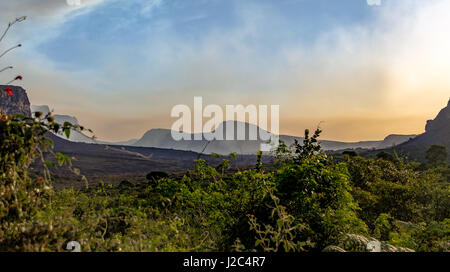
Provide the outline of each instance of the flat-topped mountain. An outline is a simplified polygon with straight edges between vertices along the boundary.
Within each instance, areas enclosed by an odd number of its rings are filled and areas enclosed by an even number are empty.
[[[194,140],[198,135],[185,133],[185,137],[192,140],[182,140],[178,141],[173,139],[171,130],[165,129],[153,129],[148,131],[138,140],[134,139],[116,143],[112,143],[94,139],[84,134],[73,130],[68,141],[76,142],[98,144],[120,145],[161,148],[196,152],[208,154],[212,153],[227,154],[234,152],[241,154],[254,154],[261,149],[261,145],[267,143],[270,138],[275,139],[274,135],[252,124],[234,121],[226,121],[219,125],[213,133],[222,132],[225,139],[229,125],[234,126],[233,140],[208,140],[201,136],[199,140]],[[12,87],[14,95],[10,96],[5,92],[0,92],[0,107],[9,114],[20,113],[31,115],[31,112],[39,111],[46,115],[50,110],[47,105],[39,106],[31,105],[31,111],[29,101],[25,91],[21,87],[13,86],[0,86],[0,88]],[[389,135],[384,140],[376,141],[344,142],[325,140],[320,141],[323,149],[331,151],[347,149],[380,149],[387,148],[401,144],[415,137],[415,135]],[[448,130],[448,126],[442,126],[441,123],[447,121],[448,110],[440,114],[434,121],[430,121],[427,127],[427,132],[432,130],[431,134],[436,135],[435,131]],[[79,122],[76,117],[67,115],[54,114],[55,121],[61,124],[67,121],[75,125]],[[280,139],[288,145],[292,144],[294,140],[303,141],[303,137],[298,137],[286,135],[280,135]],[[420,141],[434,141],[434,136],[422,136]],[[250,131],[256,131],[257,140],[249,139]],[[440,137],[439,143],[449,138],[445,138]],[[238,132],[245,131],[244,135],[238,135]],[[260,135],[266,135],[263,141]],[[239,131],[238,127],[245,128]],[[63,135],[56,135],[60,137],[66,137]]]
[[[257,132],[257,135],[264,134],[273,139],[274,135],[252,124],[229,121],[221,123],[213,133],[217,130],[222,131],[224,138],[225,139],[227,125],[234,125],[234,140],[217,140],[208,141],[204,138],[201,140],[194,140],[195,134],[184,133],[185,137],[192,140],[174,140],[172,136],[172,131],[168,129],[153,129],[146,132],[141,139],[134,143],[135,146],[152,147],[201,152],[208,154],[212,153],[227,154],[234,152],[241,154],[255,154],[260,149],[261,145],[268,142],[264,140],[249,140],[249,131],[252,129]],[[384,140],[378,141],[343,142],[327,140],[320,140],[321,145],[324,150],[332,150],[355,149],[361,148],[364,149],[381,149],[398,145],[407,141],[417,135],[389,135]],[[280,135],[280,139],[287,145],[294,143],[294,140],[303,141],[303,137],[298,137],[286,135]],[[245,128],[245,137],[241,136],[246,140],[237,140],[237,132],[238,124]]]

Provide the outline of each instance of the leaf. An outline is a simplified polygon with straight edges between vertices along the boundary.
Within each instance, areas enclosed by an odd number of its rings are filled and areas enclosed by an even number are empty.
[[[70,138],[70,129],[69,128],[65,128],[64,131],[65,134],[68,139]]]
[[[57,159],[59,166],[61,166],[65,163],[69,164],[70,166],[71,162],[71,161],[69,157],[59,152],[58,152],[56,153],[55,154],[55,155]]]
[[[53,131],[56,132],[58,132],[60,128],[60,125],[58,123],[54,123],[53,127]]]
[[[44,162],[45,165],[52,167],[56,167],[56,165],[52,162],[47,160],[47,161]]]
[[[277,223],[278,228],[281,228],[283,226],[283,222],[280,218],[279,220],[278,218]]]

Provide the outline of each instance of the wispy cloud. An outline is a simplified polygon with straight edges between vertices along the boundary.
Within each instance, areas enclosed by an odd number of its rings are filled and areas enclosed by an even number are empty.
[[[38,0],[40,1],[32,0],[15,0],[13,1],[1,1],[0,5],[0,9],[2,12],[2,17],[5,18],[17,16],[21,16],[25,14],[31,17],[47,17],[58,16],[62,13],[84,8],[98,4],[104,0],[80,0],[81,6],[73,5],[69,5],[66,0]]]
[[[327,15],[323,18],[333,17],[330,22],[316,21],[319,15],[309,18],[307,13],[298,14],[303,8],[315,13],[311,6],[314,1],[291,1],[292,8],[277,1],[214,1],[214,5],[209,1],[138,1],[105,0],[93,2],[83,10],[74,11],[67,7],[59,7],[57,1],[47,1],[48,8],[55,4],[53,17],[37,29],[48,37],[36,35],[29,41],[38,44],[30,49],[26,47],[8,60],[26,74],[25,87],[29,90],[32,102],[38,104],[49,104],[59,112],[75,115],[101,138],[114,140],[136,137],[151,127],[171,127],[170,108],[177,103],[190,104],[194,95],[203,95],[205,103],[224,104],[281,104],[281,132],[300,134],[305,127],[312,127],[322,120],[326,138],[345,140],[379,139],[390,133],[418,133],[422,131],[426,119],[430,119],[447,99],[450,80],[447,74],[450,69],[449,55],[450,39],[443,35],[450,26],[450,18],[446,15],[450,8],[448,1],[383,1],[381,6],[370,7],[362,0],[359,12],[369,13],[363,18],[355,18],[344,8],[338,10],[344,14]],[[28,11],[39,13],[37,5],[30,4]],[[9,5],[1,3],[0,9]]]

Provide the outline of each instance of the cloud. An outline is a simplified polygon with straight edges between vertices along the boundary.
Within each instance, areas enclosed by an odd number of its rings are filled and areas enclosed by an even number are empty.
[[[114,140],[138,137],[147,129],[158,127],[170,127],[172,121],[169,115],[171,107],[177,104],[192,104],[194,95],[201,95],[207,104],[281,104],[281,132],[301,135],[304,128],[314,126],[323,120],[324,138],[346,140],[382,139],[389,133],[421,133],[426,120],[433,117],[447,99],[450,80],[447,74],[450,69],[450,38],[443,35],[450,27],[449,2],[431,0],[426,3],[409,1],[384,2],[370,20],[318,30],[313,37],[303,38],[292,30],[299,27],[270,5],[237,1],[228,25],[203,28],[197,33],[194,28],[180,28],[177,19],[183,22],[181,27],[190,27],[183,18],[159,18],[155,7],[164,8],[164,3],[147,2],[152,24],[124,26],[132,27],[131,36],[113,40],[91,40],[80,35],[79,45],[85,46],[83,59],[96,59],[85,69],[67,68],[34,50],[9,60],[27,75],[25,83],[34,104],[50,104],[57,112],[77,116],[80,122],[93,129],[100,139]],[[133,17],[127,14],[119,18]]]
[[[366,0],[368,5],[371,6],[380,6],[381,4],[381,0]]]
[[[149,1],[140,2],[140,3],[142,6],[141,11],[141,15],[144,15],[149,16],[154,9],[159,7],[162,5],[163,1],[164,0],[147,0]]]
[[[0,9],[2,12],[2,17],[6,18],[11,17],[16,17],[26,15],[32,17],[50,17],[58,15],[62,13],[73,11],[75,9],[85,8],[102,2],[102,0],[80,0],[81,6],[69,5],[66,0],[38,0],[40,1],[33,0],[15,0],[13,1],[0,1]]]

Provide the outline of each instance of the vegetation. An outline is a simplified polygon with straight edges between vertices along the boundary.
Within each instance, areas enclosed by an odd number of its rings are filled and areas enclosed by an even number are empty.
[[[29,250],[33,251],[46,249],[49,244],[58,243],[60,238],[68,233],[63,230],[68,226],[66,223],[57,221],[57,218],[42,218],[42,213],[49,205],[54,194],[50,184],[51,178],[49,167],[61,166],[67,164],[72,171],[77,172],[77,169],[72,169],[70,159],[62,154],[52,152],[52,142],[45,137],[46,133],[52,132],[56,133],[65,131],[68,136],[70,130],[76,128],[67,122],[62,126],[56,123],[50,113],[44,117],[40,112],[33,118],[22,115],[9,116],[0,111],[0,235],[0,251],[11,250]],[[42,163],[44,170],[41,177],[32,177],[29,173],[28,168],[35,159],[39,159]],[[53,156],[54,160],[47,160],[44,155],[44,151]],[[66,224],[63,227],[57,224]]]
[[[261,152],[257,153],[255,165],[252,169],[230,171],[230,159],[236,159],[236,154],[231,154],[218,167],[212,167],[199,157],[193,169],[178,177],[172,177],[166,172],[151,172],[138,184],[122,181],[118,187],[103,183],[93,188],[86,185],[83,190],[67,189],[56,191],[52,188],[51,168],[65,165],[78,175],[80,170],[72,168],[70,158],[52,151],[52,142],[44,136],[51,132],[63,132],[68,138],[71,130],[84,130],[67,122],[62,125],[55,123],[51,114],[44,116],[38,112],[33,118],[22,115],[9,116],[0,111],[0,251],[64,251],[70,240],[79,242],[82,251],[258,251],[281,252],[318,251],[365,251],[372,240],[382,241],[381,249],[385,251],[450,251],[450,174],[445,147],[432,146],[426,154],[428,163],[422,164],[408,161],[395,155],[380,153],[376,159],[363,158],[355,152],[343,153],[344,160],[338,161],[322,152],[318,139],[321,132],[318,128],[311,137],[306,129],[303,144],[296,142],[289,147],[282,143],[274,153],[276,164],[263,166]],[[37,159],[44,166],[41,175],[33,175],[28,167]],[[12,25],[25,19],[25,16],[9,24],[0,41]],[[10,96],[13,90],[6,90]]]
[[[54,154],[54,160],[46,160],[46,153],[52,154],[51,143],[44,137],[47,131],[69,130],[70,123],[62,127],[53,122],[51,115],[31,117],[2,115],[0,126],[1,147],[0,170],[0,251],[63,251],[68,241],[79,241],[82,251],[319,251],[334,248],[341,250],[364,251],[365,246],[358,246],[356,241],[378,240],[388,244],[390,250],[446,251],[450,249],[449,189],[448,168],[441,164],[420,170],[419,164],[396,157],[392,160],[363,158],[353,154],[344,155],[345,161],[337,162],[322,152],[317,140],[320,129],[311,138],[307,130],[303,144],[295,143],[289,148],[282,143],[274,155],[277,159],[275,165],[263,166],[259,152],[254,168],[230,173],[228,159],[215,168],[201,159],[197,160],[194,169],[177,178],[173,178],[163,172],[155,172],[138,184],[123,182],[118,186],[102,184],[94,188],[53,190],[48,168],[40,178],[29,175],[28,167],[33,160],[39,159],[47,168],[71,163],[63,154]]]

